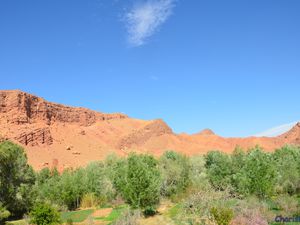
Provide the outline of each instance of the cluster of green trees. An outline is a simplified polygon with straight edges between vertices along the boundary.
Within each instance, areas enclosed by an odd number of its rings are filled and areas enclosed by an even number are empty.
[[[296,194],[300,194],[300,152],[298,147],[286,146],[277,150],[273,153],[264,152],[261,148],[257,147],[245,153],[241,148],[236,148],[233,154],[229,155],[217,151],[209,152],[206,156],[206,163],[205,165],[210,182],[215,189],[224,190],[229,189],[243,197],[251,195],[255,195],[260,198],[266,198],[271,197],[274,195],[287,193],[291,195]]]
[[[154,215],[161,198],[168,198],[173,199],[181,195],[187,195],[189,212],[200,207],[217,218],[228,219],[232,217],[231,212],[226,211],[226,208],[217,206],[208,209],[201,194],[188,196],[191,190],[205,190],[212,189],[216,191],[225,192],[229,195],[244,198],[255,196],[260,199],[266,199],[276,195],[300,195],[300,147],[286,146],[272,153],[268,153],[257,147],[246,152],[238,148],[230,155],[217,151],[213,151],[201,156],[188,157],[172,151],[165,152],[161,157],[157,159],[150,155],[143,155],[131,154],[126,158],[120,158],[114,155],[109,156],[103,161],[90,163],[86,168],[69,169],[64,171],[60,174],[57,170],[44,169],[36,173],[28,164],[26,155],[21,147],[6,140],[0,144],[0,221],[10,218],[21,218],[24,214],[39,215],[39,211],[51,211],[48,206],[54,206],[59,210],[72,210],[78,208],[87,198],[92,196],[97,204],[106,204],[120,197],[134,209],[140,209],[147,215]],[[33,220],[37,224],[44,224],[38,222]],[[57,219],[57,214],[53,216]],[[225,213],[225,217],[220,218]]]

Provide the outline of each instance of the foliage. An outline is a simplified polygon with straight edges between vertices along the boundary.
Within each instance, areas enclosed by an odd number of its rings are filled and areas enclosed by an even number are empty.
[[[121,163],[118,168],[115,178],[115,183],[117,190],[119,190],[123,197],[126,201],[134,209],[139,209],[145,210],[151,206],[154,210],[159,202],[160,194],[159,196],[160,188],[160,176],[158,168],[157,162],[152,156],[146,155],[142,155],[130,154],[127,159],[127,163]]]
[[[201,155],[196,156],[190,157],[190,161],[189,159],[190,165],[190,173],[189,175],[191,184],[190,182],[190,185],[194,188],[205,188],[209,186],[209,182],[207,174],[207,170],[205,166],[206,160],[205,162],[205,157]]]
[[[224,191],[204,190],[200,190],[192,194],[185,200],[183,205],[185,212],[185,213],[190,214],[196,215],[200,217],[205,217],[210,215],[210,211],[211,207],[224,206],[226,205],[230,197],[228,193]]]
[[[213,152],[209,152],[206,156],[206,163],[205,165],[207,169],[207,173],[210,181],[212,185],[215,189],[224,190],[231,186],[231,181],[232,169],[231,165],[232,165],[231,157],[228,155],[224,153],[217,151],[211,151]]]
[[[140,218],[140,214],[139,210],[135,210],[125,209],[122,214],[111,224],[114,225],[138,225],[138,219]]]
[[[283,215],[292,217],[293,216],[299,216],[300,208],[300,206],[298,200],[294,197],[290,196],[286,194],[287,195],[283,195],[277,196],[274,200],[274,201],[277,207],[277,209],[281,211]]]
[[[238,201],[236,205],[234,207],[234,214],[236,215],[232,222],[233,225],[268,225],[268,221],[273,221],[275,217],[275,214],[269,210],[269,207],[267,203],[261,200],[256,197],[248,197],[250,198],[243,199]]]
[[[13,216],[20,216],[24,213],[28,211],[33,204],[34,199],[33,186],[35,182],[35,175],[33,169],[27,163],[27,157],[23,149],[19,146],[8,141],[0,143],[0,201]]]
[[[299,147],[291,146],[284,146],[283,148],[279,149],[276,150],[273,155],[273,159],[274,161],[277,174],[277,181],[276,190],[279,194],[286,193],[290,194],[291,195],[300,193],[300,149]]]
[[[214,219],[217,223],[219,225],[229,225],[231,221],[233,218],[233,213],[232,209],[227,208],[223,207],[212,207],[210,211]]]
[[[170,196],[180,193],[178,192],[183,192],[188,186],[190,183],[190,164],[189,159],[185,156],[175,152],[171,151],[166,151],[162,156],[159,161],[160,169],[162,180],[161,192],[162,196]]]
[[[60,215],[57,210],[50,205],[48,204],[42,203],[38,203],[33,209],[30,213],[31,221],[32,224],[41,225],[50,225],[61,224],[61,220]]]
[[[91,163],[85,168],[81,168],[74,170],[70,169],[64,171],[61,175],[55,172],[50,172],[47,170],[42,170],[38,175],[38,183],[37,188],[40,200],[49,200],[53,203],[57,204],[62,207],[66,206],[70,209],[75,209],[79,207],[83,199],[86,203],[88,197],[94,196],[93,197],[94,204],[104,204],[108,200],[112,199],[115,194],[112,181],[106,173],[106,170],[103,163],[99,162]]]
[[[276,176],[276,169],[271,155],[262,151],[259,147],[257,147],[249,152],[246,157],[244,166],[243,166],[238,174],[239,179],[238,184],[238,191],[244,194],[253,194],[261,198],[264,198],[272,195],[277,177]]]
[[[59,211],[101,206],[114,203],[118,206],[125,202],[130,205],[131,209],[116,207],[108,217],[100,219],[118,224],[135,224],[137,217],[136,210],[141,210],[147,216],[155,214],[161,197],[173,200],[180,199],[180,203],[171,211],[169,216],[177,222],[197,224],[213,224],[214,220],[221,224],[226,224],[225,218],[230,219],[229,209],[233,209],[235,217],[231,224],[266,224],[275,218],[274,211],[283,215],[293,216],[299,214],[300,210],[298,197],[300,193],[300,148],[295,146],[286,146],[271,153],[264,152],[261,148],[257,147],[246,152],[238,147],[230,154],[214,151],[202,156],[187,157],[181,154],[171,151],[166,151],[157,161],[153,156],[145,155],[130,154],[127,158],[120,158],[115,155],[109,155],[105,161],[93,162],[83,168],[68,169],[60,173],[55,169],[51,170],[46,168],[36,173],[28,166],[26,156],[22,148],[10,142],[2,142],[0,146],[0,222],[7,218],[11,212],[11,217],[20,218],[23,214],[28,212],[36,202],[44,202],[50,204],[38,204],[32,212],[33,216],[37,207],[48,207],[55,206]],[[93,210],[82,210],[73,212],[62,212],[63,222],[81,222],[92,217]]]
[[[101,204],[101,203],[100,199],[97,198],[94,193],[87,193],[89,194],[85,194],[82,198],[81,200],[80,207],[81,209],[90,208],[95,208]]]
[[[1,225],[1,221],[5,220],[6,219],[10,216],[10,213],[5,207],[4,208],[0,202],[0,223]]]

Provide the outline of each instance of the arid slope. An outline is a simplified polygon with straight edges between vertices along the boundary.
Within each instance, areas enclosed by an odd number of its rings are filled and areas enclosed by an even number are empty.
[[[161,120],[156,120],[148,121],[130,118],[123,114],[118,113],[110,114],[106,114],[83,108],[70,107],[59,104],[51,103],[39,97],[19,91],[0,91],[0,139],[7,139],[15,141],[23,145],[27,152],[30,164],[36,169],[55,166],[61,169],[85,165],[91,161],[102,159],[110,153],[115,153],[119,155],[126,155],[131,151],[153,153],[151,154],[160,155],[166,150],[175,150],[189,155],[205,153],[210,150],[220,150],[226,152],[231,152],[237,145],[245,148],[249,148],[258,145],[262,146],[266,151],[271,151],[286,144],[300,144],[300,122],[290,131],[280,136],[273,138],[262,137],[236,138],[224,138],[217,135],[208,129],[194,135],[180,134],[175,134],[167,124]]]

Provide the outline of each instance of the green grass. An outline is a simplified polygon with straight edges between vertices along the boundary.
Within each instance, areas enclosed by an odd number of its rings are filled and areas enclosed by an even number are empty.
[[[27,224],[25,220],[18,220],[16,221],[8,221],[4,224],[7,225],[26,225]]]
[[[65,212],[61,213],[61,217],[63,221],[64,222],[65,222],[69,219],[72,219],[73,222],[82,222],[88,218],[88,216],[90,216],[94,211],[93,209],[89,209],[87,210],[73,211],[69,212]]]
[[[123,205],[119,206],[113,209],[111,213],[106,217],[99,217],[93,218],[96,220],[100,220],[109,222],[113,222],[117,219],[119,218],[122,213],[128,206],[126,205]]]
[[[174,206],[168,211],[168,216],[172,219],[174,220],[179,213],[181,209],[181,205],[179,204],[178,204]]]

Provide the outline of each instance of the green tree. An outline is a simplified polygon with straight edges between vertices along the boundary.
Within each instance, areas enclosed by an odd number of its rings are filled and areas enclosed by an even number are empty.
[[[261,148],[256,147],[247,153],[245,164],[242,169],[240,175],[239,181],[238,188],[243,191],[243,194],[254,194],[259,197],[262,198],[270,196],[273,193],[275,184],[277,177],[276,171],[275,164],[270,153],[263,152]]]
[[[61,224],[61,218],[59,212],[54,208],[51,205],[43,203],[40,203],[36,205],[30,213],[31,222],[32,224],[41,225],[52,225]]]
[[[190,179],[190,164],[189,160],[190,159],[185,156],[175,152],[171,151],[167,151],[161,157],[159,162],[162,180],[161,193],[164,196],[171,196],[179,193],[185,190],[191,182]]]
[[[280,193],[287,193],[291,195],[295,194],[300,192],[300,148],[295,146],[285,146],[279,149],[278,149],[273,153],[273,157],[277,174],[277,180],[276,191]]]
[[[120,163],[116,175],[116,179],[115,183],[117,188],[121,193],[126,202],[131,205],[131,207],[135,209],[138,208],[144,210],[144,213],[155,212],[157,206],[159,202],[160,194],[160,174],[158,168],[157,162],[152,156],[146,155],[142,155],[130,154],[127,159],[127,163]]]
[[[217,151],[211,151],[213,152],[209,152],[206,156],[206,163],[205,165],[207,169],[208,177],[212,185],[215,189],[223,190],[231,186],[232,170],[232,161],[230,156],[224,153]]]
[[[21,216],[30,209],[33,203],[34,197],[33,188],[32,188],[35,182],[35,174],[31,166],[28,165],[27,161],[27,157],[22,147],[21,147],[9,141],[5,141],[0,144],[0,201],[13,216]]]

